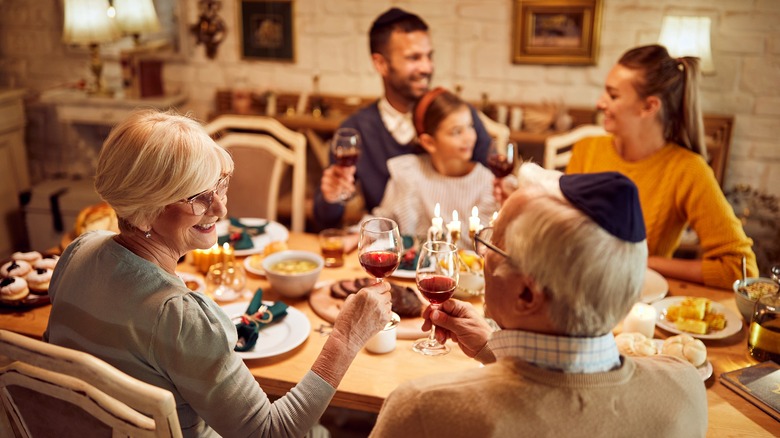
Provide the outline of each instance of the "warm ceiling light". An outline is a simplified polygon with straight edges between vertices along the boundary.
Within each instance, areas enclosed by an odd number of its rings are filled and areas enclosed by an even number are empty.
[[[672,57],[693,56],[700,58],[700,65],[702,73],[715,73],[712,57],[710,41],[710,31],[711,21],[709,17],[686,16],[665,16],[663,20],[659,43],[665,46]]]

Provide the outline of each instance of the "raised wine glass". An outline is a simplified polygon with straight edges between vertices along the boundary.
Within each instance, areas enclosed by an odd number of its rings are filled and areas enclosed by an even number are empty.
[[[389,276],[399,267],[403,245],[397,225],[393,220],[386,218],[373,218],[361,223],[358,246],[359,261],[363,268],[380,283],[384,278]],[[393,312],[386,329],[396,325],[400,322],[400,317]]]
[[[441,304],[451,298],[458,284],[459,278],[459,260],[457,248],[454,244],[441,241],[428,241],[423,244],[418,261],[416,272],[416,281],[418,288],[422,294],[430,303],[433,308],[437,308]],[[431,325],[429,337],[416,340],[413,346],[414,351],[431,356],[447,354],[450,350],[448,346],[439,342],[435,337],[435,326]]]
[[[500,142],[496,140],[493,140],[490,146],[487,163],[489,168],[496,178],[504,178],[513,172],[517,161],[517,148],[515,144],[511,142]]]
[[[341,167],[350,167],[356,165],[361,149],[361,137],[357,130],[350,128],[339,128],[334,134],[331,143],[331,152],[334,158],[334,165]],[[339,195],[339,201],[343,203],[354,197],[354,192],[343,191]]]

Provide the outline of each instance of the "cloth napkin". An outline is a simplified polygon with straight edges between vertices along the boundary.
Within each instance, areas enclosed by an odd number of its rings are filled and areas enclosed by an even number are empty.
[[[220,246],[227,242],[231,243],[236,250],[250,249],[254,246],[252,241],[252,237],[264,234],[267,226],[268,222],[262,225],[256,226],[251,226],[245,225],[236,218],[229,218],[230,225],[228,234],[223,236],[218,237],[218,243]],[[234,232],[235,228],[239,230]]]
[[[417,263],[419,256],[419,248],[415,247],[414,244],[415,240],[413,236],[407,235],[403,235],[401,236],[404,249],[399,267],[402,270],[415,271],[417,267]]]
[[[236,328],[238,336],[238,340],[234,350],[240,352],[252,350],[255,346],[259,335],[259,331],[264,328],[283,319],[287,314],[287,309],[288,305],[283,302],[279,301],[270,306],[262,304],[263,289],[258,288],[245,313],[241,318],[241,322],[236,324]]]

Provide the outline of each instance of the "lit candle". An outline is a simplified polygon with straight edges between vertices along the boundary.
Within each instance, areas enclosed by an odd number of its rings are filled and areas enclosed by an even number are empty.
[[[494,226],[495,220],[496,220],[498,215],[498,211],[495,211],[492,216],[489,222],[489,226],[492,227]]]
[[[440,215],[440,204],[436,203],[434,210],[434,216],[432,219],[432,227],[440,234],[443,229],[443,219]]]
[[[228,242],[224,242],[222,247],[221,252],[222,257],[221,258],[223,263],[227,264],[227,263],[232,261],[232,251]]]
[[[469,219],[469,230],[470,234],[473,233],[477,233],[481,227],[480,219],[479,219],[477,206],[473,206],[471,213],[471,217]]]
[[[636,303],[626,317],[623,322],[622,332],[626,333],[631,332],[635,332],[643,334],[648,338],[653,338],[657,316],[655,308],[650,305],[642,303]]]
[[[453,210],[452,217],[452,221],[447,224],[447,229],[451,238],[452,243],[456,244],[460,238],[461,228],[461,223],[458,219],[458,214],[456,210]]]

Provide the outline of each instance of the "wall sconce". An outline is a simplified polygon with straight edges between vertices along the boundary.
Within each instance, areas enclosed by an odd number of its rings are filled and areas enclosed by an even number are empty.
[[[203,44],[206,49],[206,56],[211,59],[215,58],[217,49],[220,43],[224,40],[227,29],[224,20],[218,15],[218,11],[221,7],[221,1],[215,0],[199,0],[199,6],[201,11],[198,22],[192,25],[190,29],[195,36],[197,44]]]
[[[693,56],[699,57],[702,74],[713,74],[715,70],[711,52],[710,37],[711,18],[707,17],[687,16],[664,16],[658,44],[664,45],[672,57]]]
[[[160,31],[160,23],[152,0],[113,0],[113,6],[115,10],[115,21],[119,28],[126,34],[132,35],[136,47],[140,46],[140,34],[152,33]]]
[[[65,0],[64,8],[65,14],[63,32],[63,41],[68,44],[83,45],[88,45],[91,55],[90,67],[95,79],[95,84],[89,91],[93,94],[108,94],[102,84],[102,74],[103,64],[99,52],[99,44],[113,41],[120,36],[119,32],[114,23],[108,16],[107,12],[109,5],[107,0]]]

